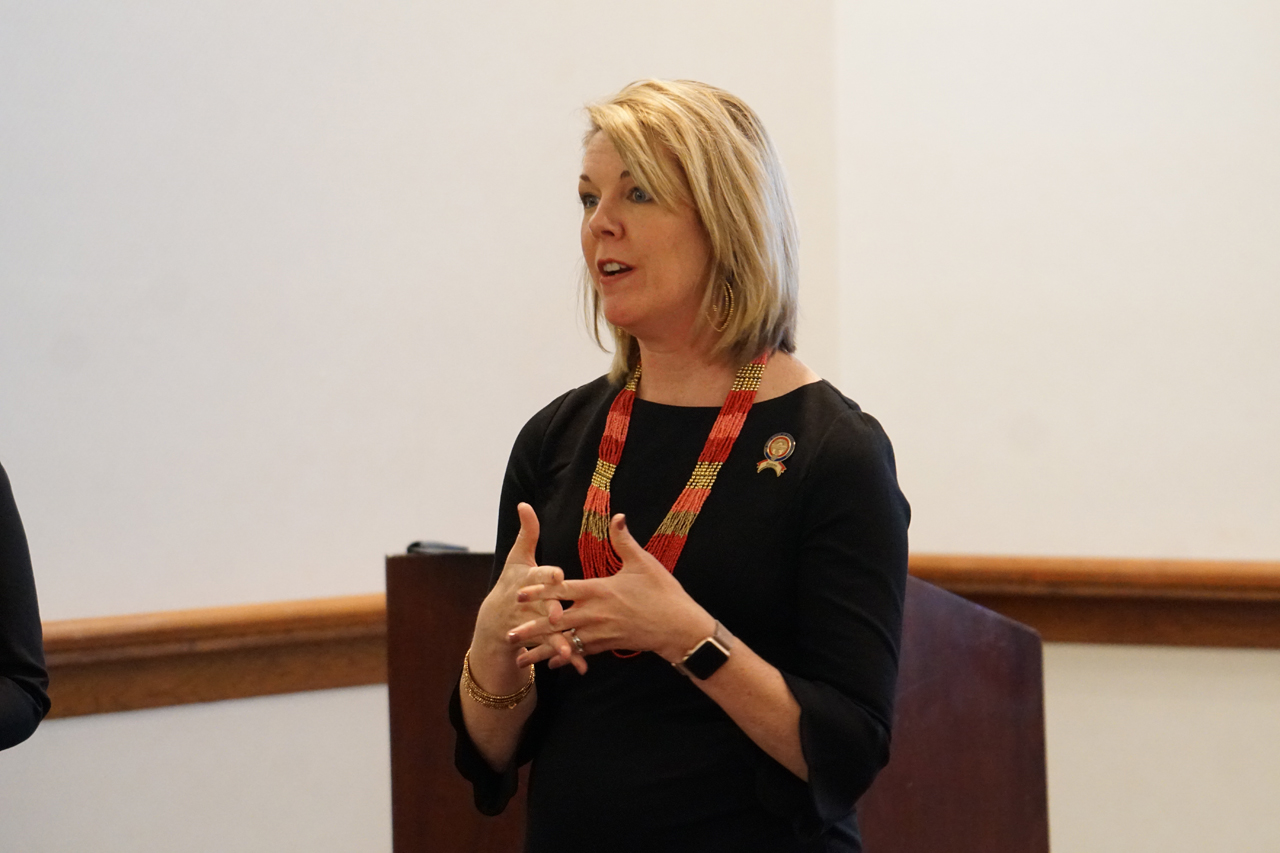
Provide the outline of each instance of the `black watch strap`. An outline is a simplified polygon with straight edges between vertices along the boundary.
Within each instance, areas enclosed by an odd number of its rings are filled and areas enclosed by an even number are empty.
[[[716,672],[730,658],[731,638],[720,623],[716,620],[713,634],[701,641],[688,652],[681,661],[673,663],[674,667],[684,675],[704,680]]]

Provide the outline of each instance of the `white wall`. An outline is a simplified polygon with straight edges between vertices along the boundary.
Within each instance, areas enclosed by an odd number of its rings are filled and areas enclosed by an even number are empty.
[[[1097,0],[1043,3],[898,1],[838,3],[842,377],[846,388],[882,419],[895,441],[902,483],[913,504],[912,545],[922,551],[1280,560],[1280,124],[1280,15],[1275,4],[1249,0],[1206,3]],[[1045,650],[1052,847],[1059,853],[1280,850],[1273,804],[1280,798],[1280,652],[1049,645]]]
[[[895,439],[916,550],[1276,558],[1280,551],[1280,344],[1276,335],[1280,262],[1280,15],[1263,2],[1026,4],[677,2],[520,4],[72,2],[45,6],[0,0],[0,452],[26,519],[47,619],[370,591],[381,587],[381,554],[428,536],[488,548],[500,474],[513,433],[545,400],[605,368],[576,319],[576,170],[582,103],[642,76],[706,78],[747,98],[771,127],[790,174],[804,241],[802,355],[880,418]],[[0,850],[123,849],[388,849],[385,698],[374,688],[56,721],[0,760]],[[1257,803],[1280,798],[1271,743],[1280,714],[1275,654],[1049,646],[1046,659],[1053,834],[1056,852],[1280,848]],[[1231,826],[1185,819],[1196,793],[1232,818]],[[1191,765],[1177,745],[1199,732]],[[1192,766],[1212,787],[1193,788]]]
[[[908,1],[840,3],[840,247],[843,382],[883,418],[899,452],[903,485],[914,505],[913,547],[923,551],[1275,559],[1280,557],[1280,101],[1280,9],[1266,0],[1225,0],[1219,3],[1091,0],[1049,3]]]
[[[36,736],[0,755],[0,852],[9,853],[250,853],[390,851],[391,843],[386,687],[365,687],[57,720],[46,722]]]
[[[1280,848],[1275,806],[1280,789],[1280,651],[1048,644],[1045,651],[1046,731],[1048,744],[1051,833],[1054,853],[1108,853],[1220,851],[1235,853],[1273,853]]]
[[[828,2],[541,3],[70,2],[43,6],[0,0],[0,449],[28,529],[46,619],[365,592],[382,588],[382,555],[424,537],[490,548],[499,481],[511,441],[522,422],[561,391],[596,377],[607,365],[577,320],[577,178],[583,104],[644,76],[704,78],[747,98],[769,125],[789,171],[803,235],[804,356],[826,373],[837,371],[833,10]],[[304,695],[47,722],[34,739],[0,758],[0,850],[388,850],[385,699],[375,690]]]
[[[381,587],[382,556],[422,537],[492,548],[493,513],[507,452],[520,424],[556,395],[603,372],[608,361],[588,340],[577,312],[577,179],[584,104],[642,76],[703,78],[739,93],[762,112],[789,167],[804,232],[808,354],[827,371],[836,369],[834,128],[830,6],[824,2],[791,4],[783,15],[770,3],[503,4],[134,2],[0,5],[0,317],[0,447],[28,527],[46,619],[359,592]]]

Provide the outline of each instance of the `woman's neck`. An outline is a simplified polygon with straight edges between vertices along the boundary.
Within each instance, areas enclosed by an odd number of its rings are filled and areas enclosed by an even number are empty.
[[[643,375],[636,396],[645,401],[677,406],[722,406],[736,376],[736,366],[711,358],[706,352],[693,349],[666,349],[647,346],[641,341],[640,346]],[[783,395],[803,385],[818,381],[821,377],[792,355],[778,352],[773,354],[766,368],[756,400],[762,401]]]
[[[720,360],[710,358],[708,354],[692,348],[669,349],[650,347],[641,342],[640,348],[643,373],[637,395],[642,400],[676,406],[718,406],[722,405],[732,385],[736,371],[734,367]]]

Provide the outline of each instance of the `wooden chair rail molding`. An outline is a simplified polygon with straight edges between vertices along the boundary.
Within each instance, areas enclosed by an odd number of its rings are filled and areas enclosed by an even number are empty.
[[[1039,630],[1044,641],[1256,648],[1280,648],[1280,562],[1246,562],[984,556],[912,555],[911,574]]]
[[[46,622],[44,634],[54,718],[386,682],[385,601],[382,593],[358,596]],[[1037,629],[1045,641],[1265,648],[1280,648],[1280,562],[1212,562],[914,554],[911,558],[911,574]]]
[[[382,683],[386,680],[385,628],[385,595],[379,594],[47,622],[44,626],[44,647],[50,675],[51,717],[63,717],[321,689]]]

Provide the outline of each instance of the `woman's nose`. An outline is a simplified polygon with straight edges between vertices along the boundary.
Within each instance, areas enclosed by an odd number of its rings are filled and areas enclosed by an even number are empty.
[[[610,202],[602,200],[596,206],[588,222],[589,230],[596,239],[600,239],[606,236],[616,238],[622,236],[623,228],[621,220],[617,215],[614,205]]]

